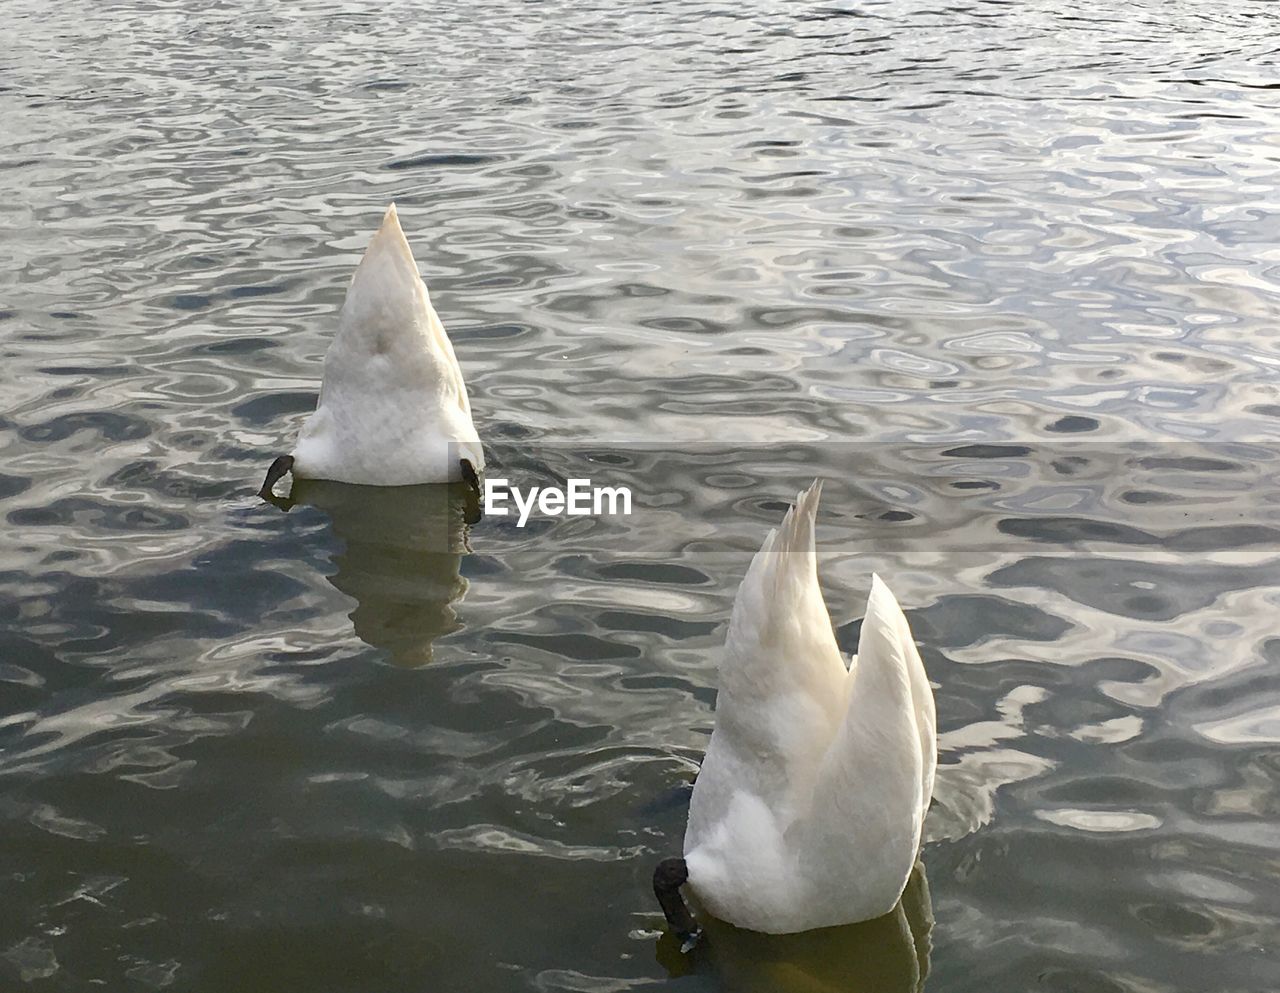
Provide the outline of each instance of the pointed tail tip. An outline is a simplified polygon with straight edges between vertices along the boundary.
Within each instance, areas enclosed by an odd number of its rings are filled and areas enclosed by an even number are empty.
[[[798,493],[795,504],[787,513],[784,528],[788,525],[798,526],[801,520],[807,520],[812,526],[816,521],[816,514],[822,491],[822,482],[821,478],[815,478],[808,488]]]
[[[793,506],[789,508],[775,535],[766,543],[765,548],[770,551],[787,552],[813,552],[817,507],[821,491],[821,480],[816,479],[809,487],[799,493]]]
[[[398,260],[398,265],[403,265],[406,270],[411,269],[414,276],[418,276],[417,266],[410,247],[399,221],[396,206],[392,201],[385,211],[381,224],[368,243],[362,262],[376,256],[382,261],[389,257]],[[380,268],[385,262],[375,263],[375,268]]]
[[[902,609],[898,600],[890,587],[878,574],[873,572],[868,600],[869,608],[874,601],[881,601],[883,605],[901,613]]]
[[[815,508],[820,499],[823,485],[822,478],[816,477],[807,489],[801,491],[797,497],[797,506],[804,504],[807,508],[811,503]]]
[[[380,227],[380,231],[387,230],[393,230],[400,231],[400,227],[396,205],[393,200],[388,206],[385,211]]]

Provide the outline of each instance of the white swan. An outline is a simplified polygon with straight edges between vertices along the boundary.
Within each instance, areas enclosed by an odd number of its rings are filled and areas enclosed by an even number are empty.
[[[293,454],[276,459],[263,485],[263,496],[269,495],[276,480],[290,470],[298,477],[387,486],[456,481],[465,477],[471,482],[483,468],[483,452],[472,419],[466,386],[450,340],[434,310],[392,203],[353,277],[341,312],[339,330],[326,355],[318,406],[303,425]]]
[[[874,576],[856,657],[847,668],[838,649],[817,579],[814,531],[820,484],[816,481],[799,499],[753,559],[734,604],[721,668],[715,727],[692,795],[682,859],[665,859],[655,874],[655,889],[674,929],[687,941],[697,937],[697,927],[675,888],[686,881],[711,915],[743,928],[780,935],[876,918],[895,908],[917,858],[936,767],[936,717],[932,691],[906,619],[888,586]]]

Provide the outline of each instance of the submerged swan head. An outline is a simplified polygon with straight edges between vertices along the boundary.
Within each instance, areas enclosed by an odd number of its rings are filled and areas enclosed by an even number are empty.
[[[303,426],[293,453],[276,460],[263,486],[264,496],[280,476],[291,470],[298,477],[385,486],[472,480],[483,468],[483,453],[472,419],[466,386],[450,340],[433,307],[392,203],[353,277],[341,312],[339,330],[326,355],[318,406]]]
[[[468,528],[475,497],[463,484],[390,487],[372,487],[303,478],[294,481],[288,503],[313,507],[327,517],[335,548],[325,573],[329,583],[354,601],[349,615],[356,636],[364,643],[385,653],[396,665],[417,666],[432,662],[434,641],[463,627],[457,608],[470,586],[461,573],[463,556],[468,553]]]
[[[917,861],[900,901],[888,914],[869,921],[784,935],[767,935],[740,929],[710,917],[705,918],[706,938],[692,954],[681,954],[681,944],[670,931],[662,935],[654,947],[657,959],[673,978],[698,974],[714,981],[716,988],[742,993],[923,993],[929,973],[934,919],[924,864]]]
[[[682,860],[664,860],[654,886],[674,930],[692,933],[669,883],[684,876],[702,905],[716,918],[749,930],[782,935],[872,919],[889,912],[901,897],[917,857],[936,766],[936,722],[933,694],[905,617],[887,585],[874,575],[857,654],[846,664],[837,646],[817,577],[814,532],[820,486],[816,481],[797,501],[754,558],[736,596],[721,666],[715,727],[692,794]]]

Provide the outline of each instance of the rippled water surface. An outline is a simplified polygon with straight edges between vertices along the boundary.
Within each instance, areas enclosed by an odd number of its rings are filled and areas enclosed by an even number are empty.
[[[0,988],[44,990],[355,991],[1262,991],[1280,988],[1280,632],[1280,402],[1278,9],[1246,0],[788,3],[37,3],[10,0],[0,81],[0,514]],[[752,552],[803,483],[824,478],[820,573],[842,644],[852,650],[872,569],[887,577],[907,608],[937,693],[941,757],[922,868],[894,916],[864,925],[775,940],[720,927],[692,957],[672,948],[648,887],[655,859],[679,851],[691,781],[713,722],[716,664],[734,591]],[[253,494],[310,409],[347,280],[386,203],[394,199],[463,365],[492,466],[525,483],[583,475],[635,488],[632,517],[480,521],[467,535],[458,493],[301,485],[287,513]]]

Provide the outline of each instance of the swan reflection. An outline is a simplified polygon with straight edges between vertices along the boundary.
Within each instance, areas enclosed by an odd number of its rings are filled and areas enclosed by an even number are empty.
[[[470,550],[467,543],[469,526],[479,515],[474,493],[464,484],[385,487],[296,479],[287,504],[312,506],[325,513],[344,548],[333,556],[334,573],[328,578],[334,587],[358,601],[350,615],[356,635],[368,645],[386,651],[395,663],[414,666],[431,662],[433,641],[462,627],[453,607],[467,593],[468,581],[459,574],[462,556]]]
[[[657,959],[673,978],[693,973],[714,976],[716,988],[742,993],[921,993],[929,970],[933,914],[924,864],[917,862],[899,904],[888,914],[870,921],[785,935],[770,935],[742,930],[702,914],[698,915],[705,932],[699,944],[688,954],[681,953],[679,939],[668,930],[657,943]]]

